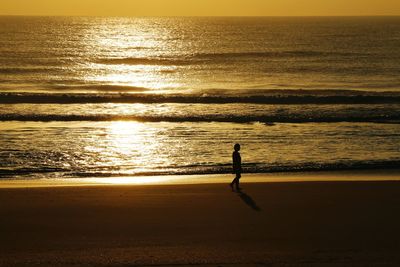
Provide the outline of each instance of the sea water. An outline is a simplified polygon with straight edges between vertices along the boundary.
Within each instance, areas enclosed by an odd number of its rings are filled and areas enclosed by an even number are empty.
[[[230,172],[232,147],[236,143],[241,143],[244,172],[293,171],[380,168],[397,168],[400,162],[400,17],[350,17],[198,18],[107,18],[85,17],[0,17],[0,178],[75,177],[100,177],[137,175],[223,173]]]

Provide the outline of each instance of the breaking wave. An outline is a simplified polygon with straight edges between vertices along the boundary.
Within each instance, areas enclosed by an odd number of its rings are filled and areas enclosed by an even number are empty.
[[[395,114],[355,116],[349,115],[343,116],[327,116],[316,114],[312,116],[305,114],[299,114],[294,117],[293,114],[283,115],[263,115],[259,116],[255,115],[249,115],[245,116],[237,115],[226,115],[222,114],[210,115],[168,116],[169,115],[147,116],[125,115],[113,115],[101,114],[91,115],[49,114],[0,114],[0,121],[36,121],[40,122],[63,121],[127,121],[150,122],[219,122],[242,123],[249,123],[258,122],[267,124],[280,123],[309,123],[313,122],[318,123],[351,122],[391,123],[400,123],[400,114]]]
[[[67,104],[82,103],[190,103],[217,104],[240,103],[265,104],[371,104],[400,103],[400,92],[383,92],[324,90],[261,90],[249,91],[245,93],[233,90],[231,94],[222,94],[218,91],[203,92],[192,94],[139,94],[149,89],[105,85],[105,86],[84,87],[87,89],[90,88],[102,91],[116,91],[121,93],[100,94],[92,93],[32,93],[20,93],[14,92],[4,93],[0,93],[0,104],[37,103]],[[122,93],[125,90],[131,92],[140,92],[135,94]]]
[[[208,174],[226,174],[231,173],[231,164],[218,164],[214,165],[199,165],[183,166],[171,169],[166,168],[160,169],[155,169],[147,171],[135,172],[119,171],[114,168],[108,171],[103,169],[99,170],[94,169],[85,171],[65,168],[52,168],[48,167],[4,169],[0,169],[0,178],[10,178],[18,176],[22,176],[35,178],[37,176],[43,177],[46,173],[53,177],[56,172],[58,177],[69,178],[83,177],[105,177],[140,176],[163,175],[185,175]],[[398,169],[400,165],[400,160],[376,160],[364,161],[350,160],[346,162],[320,163],[303,163],[291,165],[271,164],[244,164],[243,169],[244,173],[269,173],[292,172],[321,171],[359,170],[388,169]]]

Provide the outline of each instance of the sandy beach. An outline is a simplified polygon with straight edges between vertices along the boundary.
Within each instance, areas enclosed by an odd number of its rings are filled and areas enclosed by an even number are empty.
[[[244,183],[242,193],[232,192],[227,184],[196,184],[77,186],[13,188],[0,188],[0,266],[166,266],[173,265],[220,266],[400,266],[400,234],[399,230],[400,182],[396,181],[309,181],[305,182]]]

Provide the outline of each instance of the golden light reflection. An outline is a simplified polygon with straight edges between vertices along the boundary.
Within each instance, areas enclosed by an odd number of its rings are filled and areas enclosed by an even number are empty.
[[[153,89],[158,90],[180,88],[181,84],[173,81],[168,78],[168,74],[165,74],[167,70],[173,71],[175,67],[171,66],[161,66],[163,67],[148,65],[137,65],[131,66],[122,64],[120,65],[109,65],[101,64],[101,69],[106,69],[100,74],[96,74],[91,76],[87,76],[85,80],[92,82],[98,82],[132,87],[133,92],[135,88]]]
[[[108,138],[111,143],[110,147],[114,153],[119,155],[119,157],[133,157],[134,154],[149,153],[153,146],[148,146],[148,140],[144,139],[143,131],[145,130],[145,124],[137,122],[132,122],[116,121],[110,123],[109,129],[109,133]],[[141,165],[144,163],[142,157],[135,157],[131,159],[131,160]],[[116,161],[119,161],[117,157]]]
[[[93,140],[92,144],[85,147],[85,149],[88,153],[92,153],[95,160],[94,164],[98,167],[101,167],[108,171],[118,174],[121,167],[123,169],[125,174],[133,175],[138,173],[145,172],[154,167],[155,163],[152,162],[152,158],[159,144],[154,137],[154,131],[149,131],[144,123],[129,121],[113,121],[104,125],[106,133],[103,140]]]
[[[86,31],[84,42],[88,50],[87,52],[93,56],[93,62],[87,62],[87,68],[91,71],[84,74],[84,79],[90,83],[127,86],[123,92],[130,92],[130,86],[132,92],[140,92],[139,88],[145,88],[153,90],[162,90],[179,88],[183,87],[177,73],[178,66],[167,64],[159,64],[158,60],[163,60],[163,55],[167,54],[171,55],[176,48],[176,44],[170,40],[173,36],[171,27],[164,27],[154,26],[151,21],[139,18],[123,20],[117,20],[110,18],[102,20]]]
[[[104,149],[104,156],[109,165],[116,166],[121,166],[131,174],[146,172],[150,169],[155,168],[161,164],[166,165],[165,158],[157,156],[162,142],[161,137],[157,136],[157,129],[149,127],[144,123],[131,121],[114,121],[109,124],[108,130],[106,146]]]

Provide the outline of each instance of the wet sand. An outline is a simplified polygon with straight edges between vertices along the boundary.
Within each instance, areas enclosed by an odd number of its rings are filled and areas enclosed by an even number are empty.
[[[25,188],[0,188],[0,266],[152,266],[161,265],[238,266],[400,266],[400,182],[392,181],[379,182],[375,181],[244,183],[242,193],[232,192],[227,184],[143,185],[76,186]]]

